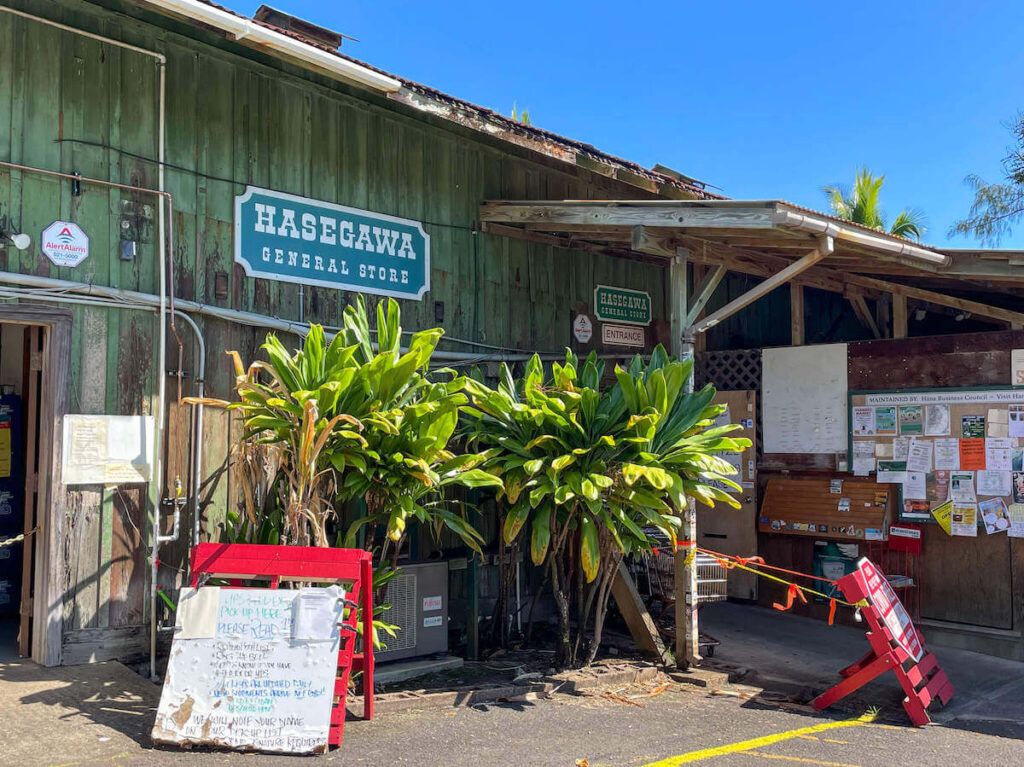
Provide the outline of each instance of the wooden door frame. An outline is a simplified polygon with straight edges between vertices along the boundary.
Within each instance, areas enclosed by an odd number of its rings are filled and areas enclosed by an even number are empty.
[[[0,322],[40,327],[45,330],[39,398],[40,415],[38,441],[40,447],[36,514],[37,528],[35,535],[32,659],[45,667],[61,664],[65,586],[63,548],[65,515],[67,507],[67,498],[61,475],[63,430],[61,426],[68,407],[69,378],[71,355],[72,314],[70,310],[42,304],[20,303],[0,305]]]

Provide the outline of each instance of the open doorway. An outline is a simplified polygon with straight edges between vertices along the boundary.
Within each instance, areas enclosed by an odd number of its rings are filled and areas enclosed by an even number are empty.
[[[0,321],[0,661],[31,655],[31,640],[37,500],[37,476],[39,456],[40,394],[45,331],[44,327]]]

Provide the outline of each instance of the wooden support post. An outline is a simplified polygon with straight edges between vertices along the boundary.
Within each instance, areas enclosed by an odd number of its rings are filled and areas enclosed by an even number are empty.
[[[666,665],[674,663],[674,659],[662,640],[655,622],[646,607],[627,568],[620,561],[617,573],[612,585],[612,594],[621,613],[639,650],[646,655],[654,658]]]
[[[865,299],[862,294],[855,292],[849,292],[846,294],[858,318],[863,325],[870,330],[874,338],[878,339],[882,337],[879,327],[876,323],[874,318],[868,307]]]
[[[776,288],[787,283],[800,274],[810,269],[833,251],[832,238],[824,237],[822,243],[819,247],[763,281],[748,291],[691,326],[695,332],[704,332],[721,321],[737,313],[750,304],[756,301]]]
[[[891,331],[892,327],[891,316],[892,298],[890,293],[882,293],[877,296],[875,307],[875,314],[876,326],[883,337],[891,338]]]
[[[804,311],[804,290],[802,285],[795,283],[790,283],[791,303],[791,345],[796,346],[802,346],[805,342]]]
[[[686,322],[688,281],[687,276],[687,255],[685,250],[680,250],[670,263],[669,272],[670,331],[671,335],[669,352],[672,356],[679,357],[682,352],[683,333],[688,326]]]
[[[676,631],[675,652],[677,665],[682,669],[700,664],[699,643],[699,623],[697,605],[697,573],[695,550],[698,531],[695,499],[689,498],[686,508],[682,510],[682,524],[681,537],[685,544],[677,547],[674,558],[675,621]],[[682,358],[693,357],[693,337],[688,332],[687,337],[683,339]],[[694,387],[693,369],[684,384],[684,391],[691,394]]]
[[[466,650],[469,660],[475,661],[479,659],[479,596],[478,563],[477,556],[471,550],[467,555],[466,585],[468,606],[467,623],[467,646]]]
[[[892,297],[892,337],[896,339],[902,338],[906,338],[908,334],[908,314],[907,299],[906,295],[894,293]]]
[[[685,323],[687,327],[693,324],[703,312],[705,307],[719,284],[727,272],[726,266],[718,266],[708,275],[701,275],[698,280],[696,270],[694,276],[695,288],[691,299],[688,305]],[[695,263],[694,268],[697,268]]]

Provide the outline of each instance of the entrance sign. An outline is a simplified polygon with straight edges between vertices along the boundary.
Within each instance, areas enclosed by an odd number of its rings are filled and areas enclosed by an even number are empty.
[[[646,335],[644,327],[639,326],[606,324],[602,324],[602,340],[604,344],[644,348]]]
[[[204,587],[182,589],[178,604],[176,630],[152,737],[158,743],[218,745],[230,748],[287,753],[318,753],[327,751],[338,658],[344,592],[339,586],[295,590]]]
[[[646,326],[652,322],[652,304],[650,295],[645,292],[626,288],[598,285],[595,289],[594,310],[595,316],[601,321],[633,324]]]
[[[40,241],[40,247],[42,251],[56,266],[75,267],[84,261],[89,255],[89,239],[85,232],[75,222],[56,221],[43,230]]]
[[[574,320],[572,327],[574,337],[578,343],[586,343],[591,339],[593,332],[593,324],[589,317],[585,314],[577,314]]]
[[[838,586],[847,602],[858,605],[869,627],[866,636],[871,649],[864,657],[838,672],[844,679],[811,701],[815,709],[822,710],[836,703],[889,670],[893,671],[906,696],[903,700],[904,708],[914,726],[923,726],[931,722],[927,708],[935,699],[947,706],[955,691],[933,653],[925,651],[923,641],[883,573],[865,557],[859,561],[856,570],[838,580]]]
[[[248,276],[274,280],[418,300],[430,289],[430,238],[419,222],[250,186],[244,194],[235,198],[235,261],[241,264]]]

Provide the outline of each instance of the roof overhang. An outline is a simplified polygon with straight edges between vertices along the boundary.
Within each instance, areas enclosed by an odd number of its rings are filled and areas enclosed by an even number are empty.
[[[945,252],[782,201],[770,200],[641,200],[596,201],[569,200],[563,201],[486,201],[479,210],[483,231],[569,248],[607,252],[625,257],[673,259],[682,256],[694,263],[713,268],[719,279],[726,270],[762,277],[766,284],[755,290],[751,301],[780,284],[789,283],[843,293],[865,314],[863,299],[890,292],[904,303],[907,298],[951,307],[1014,325],[1024,324],[1023,313],[923,288],[922,286],[976,293],[988,289],[983,255]],[[1024,286],[1024,260],[1017,254],[988,263],[991,270],[998,270],[1004,280],[1016,279]],[[706,321],[695,330],[707,330]]]

